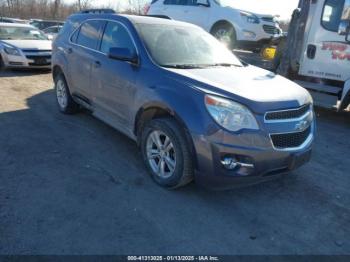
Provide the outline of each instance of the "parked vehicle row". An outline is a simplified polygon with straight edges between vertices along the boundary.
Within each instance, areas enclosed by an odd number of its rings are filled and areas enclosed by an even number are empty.
[[[21,23],[25,24],[29,22],[28,21],[16,18],[14,18],[4,17],[0,16],[0,23]]]
[[[234,1],[230,0],[153,0],[147,12],[150,15],[162,15],[176,20],[188,22],[199,26],[209,32],[232,49],[235,47],[240,47],[244,49],[249,49],[253,50],[258,49],[269,42],[272,37],[282,35],[282,30],[279,25],[277,17],[270,15],[263,15],[241,10],[234,7]]]
[[[45,29],[43,29],[43,32],[47,35],[49,39],[54,39],[60,31],[62,29],[63,25],[55,25],[57,26],[52,26]]]
[[[52,42],[48,38],[43,32],[32,26],[27,24],[7,23],[0,23],[0,68],[44,68],[51,69],[51,52],[52,48],[51,46]]]
[[[47,29],[47,28],[55,26],[63,26],[64,24],[64,22],[60,21],[47,20],[37,19],[32,19],[30,22],[31,25],[41,30]]]
[[[81,107],[86,108],[95,116],[125,134],[138,143],[146,166],[152,177],[159,185],[169,188],[182,187],[194,179],[199,184],[213,188],[226,188],[241,184],[251,184],[279,177],[305,164],[310,158],[315,131],[315,123],[312,98],[306,90],[291,81],[259,68],[241,63],[230,50],[225,48],[218,40],[198,26],[178,21],[149,17],[118,15],[109,13],[103,14],[80,13],[70,17],[53,43],[52,70],[58,107],[63,114],[77,113]]]
[[[37,19],[25,20],[14,18],[0,17],[0,23],[14,23],[29,24],[44,32],[50,40],[54,38],[58,33],[62,27],[64,23],[65,22],[60,21],[46,20]]]

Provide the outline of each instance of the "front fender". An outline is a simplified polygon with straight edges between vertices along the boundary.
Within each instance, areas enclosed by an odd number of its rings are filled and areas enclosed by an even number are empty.
[[[207,114],[204,103],[204,92],[185,86],[170,87],[161,85],[156,87],[147,88],[149,92],[140,93],[135,100],[137,104],[136,108],[141,108],[142,111],[152,108],[160,108],[168,112],[184,124],[187,130],[191,133],[202,133],[205,126]],[[135,113],[135,121],[137,121],[137,113]]]

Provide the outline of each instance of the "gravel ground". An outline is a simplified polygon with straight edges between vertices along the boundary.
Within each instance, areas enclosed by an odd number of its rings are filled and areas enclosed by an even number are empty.
[[[70,116],[61,115],[56,108],[50,73],[45,72],[5,72],[0,75],[0,254],[204,254],[350,254],[350,169],[350,113],[339,114],[318,109],[318,133],[311,162],[285,178],[251,187],[222,192],[207,191],[192,185],[176,191],[167,191],[154,184],[146,172],[135,144],[124,136],[86,113]]]

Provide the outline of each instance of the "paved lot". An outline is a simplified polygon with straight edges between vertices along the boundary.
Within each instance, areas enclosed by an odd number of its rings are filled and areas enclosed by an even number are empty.
[[[318,135],[311,163],[283,179],[251,187],[224,192],[213,192],[200,189],[193,184],[178,191],[163,190],[153,183],[146,172],[135,144],[124,136],[86,113],[70,116],[61,115],[56,108],[50,73],[9,72],[0,74],[0,254],[155,254],[159,253],[184,254],[350,254],[350,156],[350,113],[337,114],[318,109]]]

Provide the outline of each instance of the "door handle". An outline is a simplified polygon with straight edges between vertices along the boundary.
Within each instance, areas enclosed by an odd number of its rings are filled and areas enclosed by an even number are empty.
[[[100,61],[95,61],[94,64],[95,69],[96,68],[100,68],[101,66],[101,65]]]
[[[67,53],[69,54],[73,53],[73,49],[71,48],[67,48]]]
[[[314,59],[316,55],[317,47],[315,45],[309,44],[307,48],[307,57],[310,59]]]

